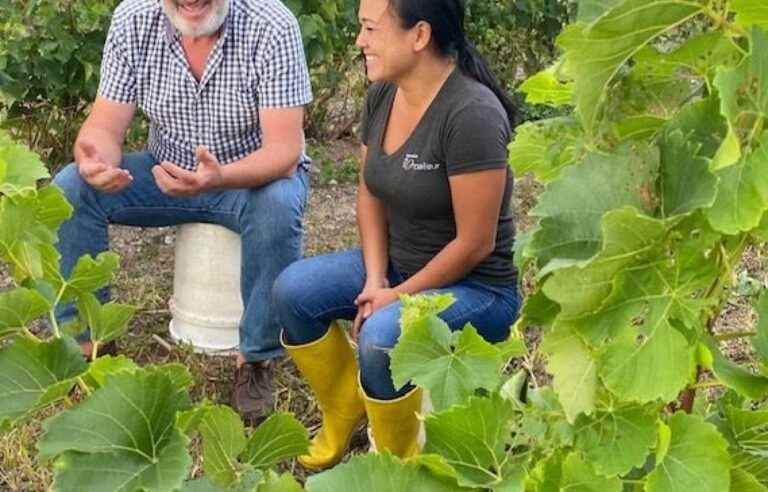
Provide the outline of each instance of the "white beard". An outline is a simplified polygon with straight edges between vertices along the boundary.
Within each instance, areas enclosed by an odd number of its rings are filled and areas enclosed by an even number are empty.
[[[230,4],[230,0],[209,0],[212,8],[205,18],[198,22],[192,23],[186,20],[180,12],[178,12],[177,0],[162,0],[162,7],[164,12],[169,19],[172,25],[184,36],[196,38],[212,35],[217,32],[222,25],[229,11]]]

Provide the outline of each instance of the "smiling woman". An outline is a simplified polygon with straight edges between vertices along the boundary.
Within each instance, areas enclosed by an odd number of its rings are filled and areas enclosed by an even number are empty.
[[[361,129],[362,169],[358,193],[357,215],[362,248],[303,260],[290,265],[276,280],[272,297],[283,329],[283,343],[316,395],[323,413],[323,425],[308,454],[298,460],[308,468],[325,468],[341,460],[356,423],[367,414],[376,448],[403,458],[418,453],[419,413],[422,403],[422,391],[409,383],[395,387],[391,376],[389,353],[400,335],[401,295],[426,292],[452,294],[458,301],[440,315],[451,330],[462,330],[468,322],[491,344],[506,339],[517,315],[519,300],[512,258],[514,231],[511,209],[512,176],[506,164],[510,128],[516,112],[485,63],[464,35],[464,6],[462,0],[361,0],[359,10],[361,29],[356,42],[365,57],[368,79],[373,82],[363,109]],[[358,358],[337,323],[337,319],[353,320],[351,338],[357,338]]]
[[[189,1],[169,0],[162,1],[163,10],[173,25],[182,35],[196,38],[204,36],[209,36],[217,32],[223,23],[229,11],[230,0],[193,0]]]

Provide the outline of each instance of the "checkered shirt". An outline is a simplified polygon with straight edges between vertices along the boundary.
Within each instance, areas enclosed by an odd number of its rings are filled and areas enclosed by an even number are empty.
[[[197,145],[206,145],[223,165],[238,160],[259,149],[263,138],[258,112],[259,107],[297,107],[309,103],[312,98],[307,67],[298,22],[289,10],[278,0],[230,0],[230,10],[221,30],[221,35],[210,54],[202,79],[198,82],[192,74],[183,52],[179,36],[162,10],[160,0],[124,0],[115,11],[104,50],[98,95],[122,103],[135,103],[146,115],[151,123],[147,148],[158,161],[170,161],[192,171],[198,166],[193,152]],[[307,169],[310,162],[304,151],[299,163]]]

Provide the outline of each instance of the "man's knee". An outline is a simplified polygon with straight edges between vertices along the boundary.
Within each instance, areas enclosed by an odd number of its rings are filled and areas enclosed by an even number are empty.
[[[83,191],[89,186],[87,184],[80,175],[76,164],[70,163],[59,171],[53,178],[53,184],[60,188],[69,202],[73,207],[77,207],[80,203]]]
[[[248,190],[245,207],[246,215],[262,221],[265,216],[271,218],[276,222],[300,221],[303,212],[306,195],[306,188],[301,177],[297,176],[289,178],[281,178],[261,187]]]

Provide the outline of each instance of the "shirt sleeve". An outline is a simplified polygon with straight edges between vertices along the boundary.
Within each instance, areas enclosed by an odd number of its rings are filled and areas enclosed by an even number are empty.
[[[364,102],[361,115],[359,131],[358,131],[361,142],[364,145],[368,145],[368,141],[372,119],[375,113],[375,109],[381,97],[383,87],[381,83],[374,83],[368,88]]]
[[[113,23],[109,31],[104,48],[100,73],[100,82],[97,94],[102,97],[119,103],[136,103],[136,76],[134,68],[130,60],[127,37],[124,30]]]
[[[448,122],[444,146],[447,172],[449,176],[470,172],[507,167],[508,147],[511,136],[509,123],[502,108],[490,104],[476,103],[459,109]]]
[[[298,22],[292,22],[286,28],[274,30],[268,45],[267,51],[262,59],[258,82],[259,104],[263,107],[293,107],[302,106],[312,101],[312,96],[307,65]]]

